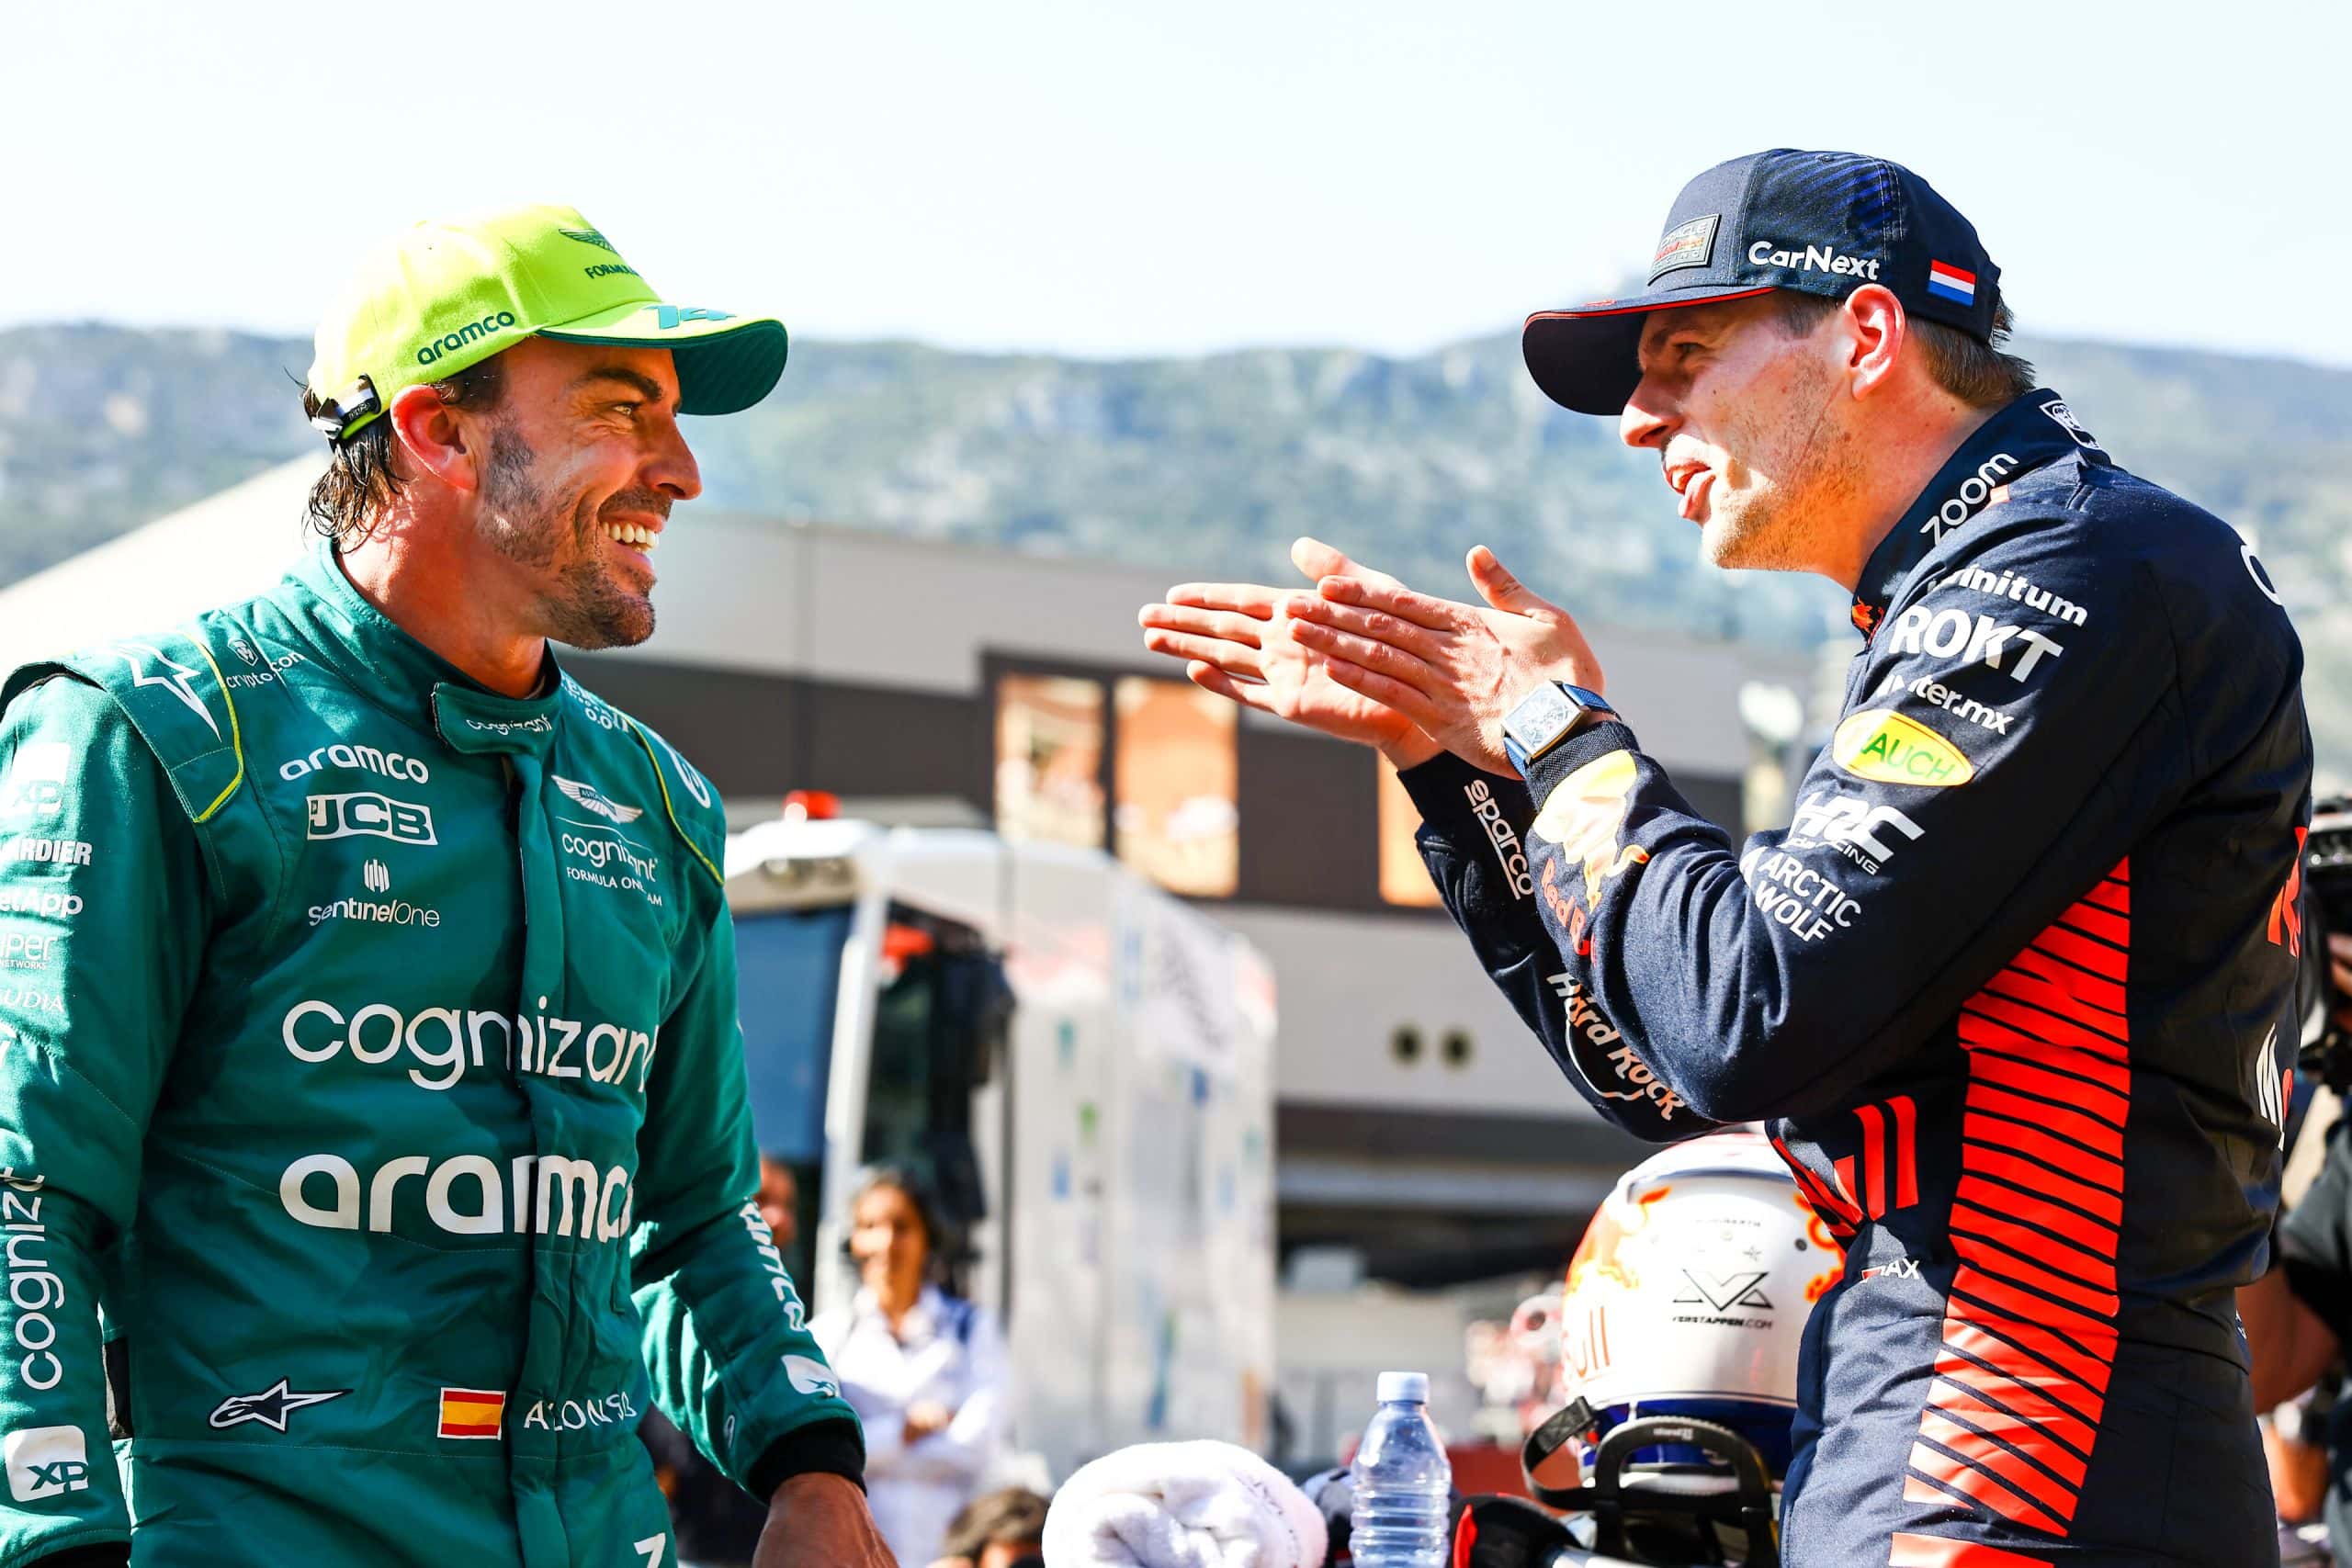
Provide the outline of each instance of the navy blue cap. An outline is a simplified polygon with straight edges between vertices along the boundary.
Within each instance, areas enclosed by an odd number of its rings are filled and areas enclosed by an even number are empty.
[[[1783,288],[1839,300],[1867,283],[1885,286],[1911,315],[1952,326],[1989,344],[1998,299],[1999,270],[1985,254],[1973,225],[1923,179],[1897,164],[1852,153],[1776,149],[1722,163],[1686,184],[1669,214],[1641,294],[1531,315],[1522,332],[1523,357],[1536,383],[1554,400],[1577,412],[1619,414],[1639,382],[1636,354],[1645,314],[1657,310],[1744,298]]]

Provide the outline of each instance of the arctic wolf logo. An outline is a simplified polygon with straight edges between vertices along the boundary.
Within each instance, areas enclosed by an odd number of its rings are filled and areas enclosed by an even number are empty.
[[[1620,846],[1619,840],[1628,811],[1628,795],[1635,779],[1635,766],[1630,751],[1613,750],[1577,770],[1552,791],[1531,829],[1535,835],[1556,843],[1582,863],[1588,909],[1596,908],[1604,882],[1649,859],[1648,851],[1638,846]]]
[[[558,776],[553,779],[563,793],[582,807],[619,824],[628,824],[643,816],[642,808],[619,804],[604,795],[593,785]]]

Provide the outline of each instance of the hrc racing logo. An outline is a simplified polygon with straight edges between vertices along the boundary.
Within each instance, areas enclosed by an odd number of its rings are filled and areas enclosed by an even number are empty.
[[[405,1054],[419,1065],[407,1069],[412,1082],[428,1090],[447,1090],[472,1069],[492,1063],[506,1070],[623,1086],[632,1066],[639,1071],[637,1090],[642,1094],[658,1045],[658,1031],[629,1030],[608,1021],[591,1024],[546,1015],[427,1007],[409,1015],[386,1003],[365,1004],[347,1017],[336,1007],[318,999],[304,999],[287,1010],[280,1034],[288,1052],[305,1064],[321,1066],[346,1051],[356,1063],[378,1066]],[[494,1029],[500,1038],[486,1050],[487,1035]]]
[[[308,839],[317,840],[356,836],[373,836],[417,845],[438,844],[429,807],[374,793],[311,795],[307,800]]]
[[[1990,617],[1949,608],[1935,612],[1917,604],[1904,611],[1892,625],[1889,646],[1894,652],[1906,652],[1956,660],[1964,665],[1981,662],[2008,673],[2013,681],[2023,683],[2043,657],[2063,657],[2064,646],[2038,632],[1993,621]],[[2013,639],[2023,646],[2013,670],[2005,664]]]
[[[1832,739],[1831,757],[1846,773],[1872,781],[1930,787],[1950,787],[1967,784],[1974,776],[1973,764],[1951,741],[1919,722],[1888,709],[1868,709],[1850,715],[1840,723]]]
[[[10,1431],[0,1449],[8,1476],[11,1495],[17,1502],[37,1502],[88,1489],[90,1473],[85,1435],[77,1426],[52,1426]]]
[[[1873,875],[1894,856],[1897,842],[1920,839],[1924,830],[1906,814],[1890,806],[1873,806],[1862,799],[1828,791],[1818,791],[1804,798],[1794,814],[1785,846],[1802,848],[1819,843],[1832,848]],[[1887,832],[1902,835],[1900,840],[1887,838]]]
[[[1502,814],[1501,806],[1485,779],[1475,779],[1466,786],[1464,792],[1471,807],[1488,838],[1515,898],[1530,897],[1534,891],[1534,882],[1516,830]]]
[[[1573,1060],[1593,1091],[1602,1099],[1649,1104],[1656,1109],[1661,1121],[1671,1121],[1677,1111],[1685,1108],[1678,1095],[1624,1043],[1619,1031],[1608,1023],[1593,1004],[1580,981],[1565,973],[1546,976],[1548,983],[1562,999]],[[1585,1067],[1585,1053],[1577,1047],[1579,1040],[1602,1052],[1618,1082],[1630,1086],[1622,1091],[1603,1089]]]

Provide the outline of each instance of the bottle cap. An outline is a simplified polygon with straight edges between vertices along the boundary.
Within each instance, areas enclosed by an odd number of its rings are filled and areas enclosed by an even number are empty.
[[[1378,1375],[1376,1389],[1377,1401],[1382,1404],[1401,1401],[1427,1404],[1430,1382],[1428,1374],[1416,1371],[1385,1371]]]

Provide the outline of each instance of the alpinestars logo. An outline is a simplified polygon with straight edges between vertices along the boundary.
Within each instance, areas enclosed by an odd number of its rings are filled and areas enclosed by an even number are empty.
[[[164,688],[201,719],[217,739],[220,733],[218,725],[190,684],[199,671],[170,659],[151,645],[128,641],[106,650],[124,661],[130,671],[134,688],[154,686]]]
[[[617,824],[625,824],[635,821],[644,814],[642,808],[620,804],[605,795],[593,785],[551,774],[560,789],[578,805]]]
[[[287,1418],[292,1412],[343,1397],[353,1391],[345,1389],[313,1392],[292,1392],[288,1379],[281,1377],[272,1387],[258,1393],[232,1395],[211,1412],[208,1424],[218,1430],[255,1421],[283,1434],[287,1429]]]

